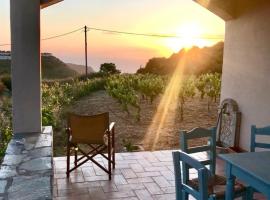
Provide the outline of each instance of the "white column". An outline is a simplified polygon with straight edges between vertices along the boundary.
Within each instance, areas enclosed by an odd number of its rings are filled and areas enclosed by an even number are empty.
[[[12,53],[11,69],[12,81],[13,115],[13,129],[14,133],[20,133],[41,132],[41,77],[40,56],[40,0],[10,0],[11,32],[11,39],[12,45],[11,49]]]

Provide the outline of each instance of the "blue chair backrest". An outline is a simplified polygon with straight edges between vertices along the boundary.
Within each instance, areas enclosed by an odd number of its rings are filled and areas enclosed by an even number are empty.
[[[171,153],[173,154],[174,171],[175,177],[176,198],[176,200],[180,200],[185,199],[185,193],[190,194],[197,199],[204,200],[208,199],[208,192],[207,188],[208,182],[208,178],[210,175],[210,171],[202,164],[198,161],[191,157],[187,154],[183,152],[177,152],[179,151]],[[187,165],[197,170],[198,174],[199,187],[198,190],[195,189],[191,187],[183,180],[182,179],[182,173],[183,165]],[[182,165],[180,163],[181,161]]]
[[[201,128],[196,128],[188,132],[186,131],[180,131],[180,149],[184,152],[188,153],[188,154],[192,153],[207,152],[209,153],[209,159],[203,160],[201,163],[205,165],[209,165],[212,175],[215,175],[216,167],[216,128],[207,129]],[[205,138],[206,136],[209,140],[207,145],[193,147],[189,147],[188,145],[188,141],[200,138]],[[184,179],[189,180],[189,169],[188,165],[183,167],[184,173]]]
[[[254,125],[252,125],[251,128],[251,140],[250,151],[253,152],[254,152],[256,147],[259,148],[263,148],[270,149],[270,142],[268,143],[266,143],[256,142],[256,136],[259,135],[270,136],[270,131],[270,126],[259,128],[258,128]],[[269,141],[270,139],[270,138],[269,136]]]

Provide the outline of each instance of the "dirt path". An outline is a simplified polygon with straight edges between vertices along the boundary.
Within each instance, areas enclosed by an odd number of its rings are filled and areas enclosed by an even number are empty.
[[[212,103],[209,114],[207,110],[207,100],[205,99],[195,98],[187,102],[184,111],[184,119],[181,123],[178,110],[169,105],[167,114],[164,118],[163,110],[162,113],[156,113],[158,107],[161,98],[156,99],[152,104],[146,101],[142,102],[141,109],[141,118],[140,122],[137,122],[134,117],[127,114],[121,109],[121,105],[113,98],[107,95],[105,91],[99,91],[75,103],[70,109],[72,111],[79,114],[96,114],[104,112],[110,112],[110,121],[116,121],[116,145],[117,151],[123,151],[123,139],[129,140],[133,144],[138,144],[144,147],[145,150],[153,150],[172,149],[179,148],[179,130],[189,130],[195,127],[208,127],[215,126],[217,114],[217,103]],[[151,120],[159,118],[153,122]],[[163,116],[164,120],[160,120]],[[203,141],[198,141],[196,142],[200,143]]]

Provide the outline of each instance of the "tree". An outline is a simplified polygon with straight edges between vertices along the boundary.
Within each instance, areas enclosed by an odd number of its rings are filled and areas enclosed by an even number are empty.
[[[99,72],[106,75],[119,74],[121,73],[121,71],[117,69],[115,64],[113,63],[103,63],[102,65],[101,63],[100,70]]]

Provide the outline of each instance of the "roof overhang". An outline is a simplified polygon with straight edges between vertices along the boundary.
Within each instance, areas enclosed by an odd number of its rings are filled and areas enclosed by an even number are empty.
[[[42,9],[57,3],[62,1],[64,0],[40,0],[40,4],[41,8]]]
[[[234,10],[235,6],[235,0],[192,0],[196,2],[207,9],[223,19],[224,20],[226,21],[231,20],[235,18],[235,14]]]

